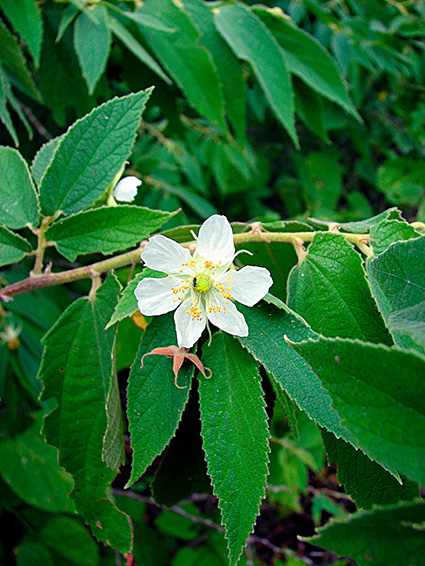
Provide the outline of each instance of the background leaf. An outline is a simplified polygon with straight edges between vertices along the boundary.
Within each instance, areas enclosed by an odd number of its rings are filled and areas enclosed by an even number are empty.
[[[15,30],[25,42],[37,66],[39,64],[43,31],[43,23],[35,0],[2,0],[1,5],[2,10],[11,23]]]
[[[28,241],[4,227],[0,226],[0,266],[2,266],[18,262],[25,257],[26,253],[31,252],[31,246]]]

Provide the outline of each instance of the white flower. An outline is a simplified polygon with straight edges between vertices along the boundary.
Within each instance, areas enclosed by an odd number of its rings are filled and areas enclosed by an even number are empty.
[[[262,267],[246,266],[239,270],[229,269],[235,256],[235,250],[231,226],[224,216],[214,215],[204,222],[199,231],[196,250],[192,258],[189,250],[161,234],[151,237],[140,257],[149,268],[167,273],[168,277],[160,279],[146,278],[139,283],[135,291],[141,313],[148,316],[161,315],[176,309],[174,317],[179,348],[190,348],[200,337],[207,324],[207,319],[216,326],[225,332],[242,337],[248,335],[248,328],[244,317],[236,308],[234,300],[248,306],[253,306],[265,296],[273,282],[268,270]]]
[[[113,190],[113,197],[117,200],[123,202],[132,202],[137,194],[137,187],[142,184],[141,180],[134,176],[127,176],[120,180]]]

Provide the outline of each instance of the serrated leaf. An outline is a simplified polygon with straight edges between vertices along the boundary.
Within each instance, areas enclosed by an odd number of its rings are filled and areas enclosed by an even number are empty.
[[[412,351],[408,352],[395,348],[349,340],[322,338],[318,340],[292,344],[293,349],[301,355],[314,371],[331,397],[333,406],[340,416],[344,425],[356,440],[360,448],[372,459],[420,483],[425,482],[425,383],[423,379],[425,372],[425,359]],[[400,377],[408,375],[408,381]]]
[[[165,68],[182,90],[191,104],[204,116],[223,130],[228,130],[224,118],[224,100],[218,73],[208,52],[198,44],[201,36],[198,30],[182,9],[170,0],[148,0],[135,12],[145,15],[155,16],[161,13],[161,20],[168,27],[175,30],[174,34],[150,28],[139,26],[140,31]]]
[[[376,504],[389,504],[396,503],[401,500],[412,500],[418,496],[419,488],[414,482],[404,479],[402,485],[390,474],[378,464],[370,459],[363,453],[341,439],[337,438],[323,429],[322,434],[329,462],[337,462],[337,474],[338,482],[343,485],[345,490],[354,500],[359,508],[370,508]]]
[[[26,253],[31,252],[31,246],[28,241],[4,227],[0,225],[0,266],[7,265],[18,262],[25,257]]]
[[[217,31],[214,24],[213,15],[206,4],[200,0],[183,0],[183,4],[184,8],[201,32],[200,44],[205,46],[211,54],[222,83],[225,103],[226,113],[230,122],[233,127],[237,137],[244,141],[246,137],[246,90],[242,67],[240,63],[235,57],[231,50]]]
[[[395,206],[371,218],[364,220],[353,222],[345,223],[341,225],[341,229],[348,232],[358,233],[362,233],[369,232],[373,226],[377,224],[386,219],[391,220],[395,219],[400,220],[401,218],[401,213]]]
[[[392,244],[387,250],[369,262],[367,266],[372,292],[383,316],[397,344],[405,348],[416,348],[420,353],[425,353],[425,263],[423,259],[425,255],[425,236]]]
[[[5,482],[27,503],[39,509],[51,512],[73,512],[75,508],[73,503],[68,496],[74,485],[72,477],[59,465],[57,450],[53,447],[48,445],[38,431],[32,428],[12,438],[5,439],[0,442],[0,474]]]
[[[74,20],[76,16],[80,13],[80,10],[75,6],[71,4],[63,11],[56,39],[56,43],[60,42],[65,32]]]
[[[35,62],[36,66],[39,64],[43,34],[43,23],[35,0],[2,0],[1,4],[1,8],[17,33],[24,41],[28,47],[31,54]]]
[[[204,348],[203,363],[212,370],[211,380],[201,380],[199,386],[203,446],[206,456],[208,471],[212,481],[214,494],[218,496],[229,549],[230,566],[236,565],[250,533],[253,529],[265,491],[268,476],[269,432],[264,398],[258,365],[246,351],[233,338],[226,334],[218,333],[213,336],[211,346]]]
[[[237,57],[250,63],[255,74],[273,111],[290,136],[296,147],[298,147],[298,139],[295,127],[295,120],[293,94],[290,77],[282,51],[273,36],[259,18],[247,7],[241,4],[229,4],[215,8],[214,17],[217,29],[230,46]]]
[[[105,406],[113,370],[112,363],[112,353],[114,342],[114,329],[105,332],[104,327],[111,316],[121,286],[112,275],[105,282],[90,298],[81,298],[71,304],[43,340],[45,347],[39,378],[44,382],[43,400],[55,398],[59,406],[46,417],[44,428],[48,442],[58,447],[60,462],[75,479],[75,488],[72,495],[79,513],[83,515],[97,539],[125,553],[131,548],[131,527],[127,516],[119,511],[105,493],[115,474],[102,460],[103,438],[107,425]]]
[[[336,103],[357,119],[362,121],[348,96],[347,88],[335,62],[318,40],[303,30],[296,27],[286,15],[279,9],[269,9],[261,7],[254,7],[252,11],[259,16],[275,38],[283,51],[285,60],[289,71],[298,76],[309,86],[323,96]]]
[[[189,396],[190,380],[193,375],[194,365],[182,367],[179,373],[179,386],[186,386],[185,390],[175,387],[171,360],[161,355],[147,356],[144,360],[143,368],[141,368],[141,360],[143,355],[158,347],[167,347],[176,343],[176,337],[173,318],[171,313],[154,319],[148,326],[144,333],[140,347],[130,373],[127,395],[128,402],[127,410],[133,458],[131,476],[127,486],[132,484],[142,475],[153,459],[162,452],[174,434],[176,430]]]
[[[94,203],[105,191],[129,155],[145,105],[151,93],[151,89],[111,100],[96,108],[89,114],[72,125],[63,137],[42,179],[40,187],[40,201],[43,213],[50,217],[59,212],[71,214],[81,211]]]
[[[106,24],[107,14],[105,6],[95,6],[90,12],[91,18],[84,11],[79,15],[74,26],[74,46],[85,79],[87,83],[90,95],[93,93],[98,82],[106,67],[111,45],[111,34],[109,29]]]
[[[124,461],[125,455],[124,432],[124,427],[117,373],[114,359],[113,364],[114,364],[109,387],[109,390],[106,401],[107,428],[104,436],[102,458],[112,470],[118,470]]]
[[[410,565],[425,566],[425,538],[421,526],[425,519],[425,505],[423,501],[383,507],[377,507],[369,511],[360,511],[351,515],[345,520],[332,520],[325,527],[317,529],[319,534],[307,540],[338,554],[352,557],[359,566],[403,566]]]
[[[2,67],[0,59],[0,118],[2,122],[6,127],[9,133],[15,144],[15,146],[19,146],[19,141],[11,117],[9,110],[7,105],[9,101],[10,89],[10,83],[8,78]]]
[[[31,173],[37,184],[39,186],[43,176],[52,159],[55,152],[61,141],[63,136],[59,136],[54,138],[43,144],[34,157],[31,167]]]
[[[38,201],[33,181],[30,175],[28,165],[18,151],[12,148],[0,146],[0,169],[2,172],[0,179],[0,222],[6,226],[13,229],[19,229],[29,225],[37,226],[39,218],[39,210]]]
[[[139,282],[145,277],[158,278],[164,277],[164,273],[159,272],[146,268],[143,272],[137,275],[129,282],[116,306],[112,317],[105,328],[107,328],[129,316],[131,316],[138,311],[137,301],[134,292]]]
[[[384,251],[393,243],[418,237],[422,235],[416,231],[413,226],[404,221],[397,220],[385,220],[371,227],[370,236],[370,242],[375,254],[378,255]]]
[[[281,303],[281,309],[263,302],[258,306],[250,308],[238,304],[238,309],[243,313],[249,328],[249,337],[239,339],[242,344],[265,368],[273,378],[285,391],[292,401],[312,419],[318,424],[349,442],[354,442],[353,438],[341,423],[340,417],[332,406],[332,400],[328,393],[322,386],[320,380],[303,358],[294,351],[286,341],[286,337],[295,342],[299,342],[310,338],[314,339],[318,337],[302,318]]]
[[[46,230],[46,239],[54,242],[59,252],[71,261],[75,260],[77,256],[89,253],[101,253],[107,255],[117,251],[124,250],[139,243],[157,230],[172,217],[170,213],[152,210],[142,207],[127,205],[122,205],[115,207],[102,207],[75,214],[56,222]]]
[[[304,261],[292,270],[288,283],[288,305],[308,322],[315,331],[325,336],[355,338],[378,343],[392,344],[391,338],[373,300],[363,267],[361,257],[342,235],[329,233],[317,233],[309,247]]]
[[[171,81],[155,60],[140,44],[128,30],[128,29],[112,16],[108,18],[108,27],[117,38],[143,63],[147,66],[155,73],[164,80],[167,84],[171,84]]]

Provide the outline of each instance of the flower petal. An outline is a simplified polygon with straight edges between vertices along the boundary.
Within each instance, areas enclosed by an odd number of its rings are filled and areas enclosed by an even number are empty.
[[[132,202],[137,194],[137,187],[142,184],[141,180],[134,176],[128,176],[121,179],[118,183],[113,190],[113,195],[116,200],[123,202]]]
[[[249,330],[244,317],[237,309],[234,303],[222,297],[216,292],[214,292],[214,298],[210,295],[207,299],[207,317],[213,324],[222,330],[230,334],[243,337],[244,336],[248,336]],[[210,312],[209,311],[209,306],[217,307]],[[213,303],[210,298],[210,297],[213,299]]]
[[[216,278],[217,283],[222,283],[224,287],[228,290],[236,301],[244,305],[251,307],[261,300],[268,292],[273,282],[269,272],[265,267],[250,266],[246,266],[237,271],[230,270]]]
[[[182,303],[176,311],[174,318],[176,327],[177,341],[180,348],[191,348],[199,338],[206,326],[206,316],[204,308],[201,302],[195,305],[199,307],[200,313],[198,317],[193,317],[190,311],[192,304],[191,297]]]
[[[223,266],[228,265],[232,262],[235,252],[232,229],[226,217],[218,215],[213,215],[204,222],[199,231],[197,245],[196,256],[200,257],[204,256],[206,260],[212,261],[214,264]]]
[[[181,270],[188,274],[189,270],[181,265],[191,261],[191,256],[189,250],[183,247],[173,240],[161,235],[157,235],[150,238],[141,255],[141,258],[149,268],[172,275],[181,274]]]
[[[138,308],[143,315],[152,316],[161,315],[176,309],[180,302],[177,297],[184,296],[181,292],[178,296],[173,289],[181,287],[182,281],[173,277],[159,278],[148,278],[142,279],[137,286],[135,290],[135,295],[138,302]]]

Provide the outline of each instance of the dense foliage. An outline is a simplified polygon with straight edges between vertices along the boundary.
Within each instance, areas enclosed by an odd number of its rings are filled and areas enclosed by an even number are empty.
[[[146,566],[292,564],[424,565],[425,403],[425,162],[425,2],[270,0],[259,6],[252,2],[55,0],[0,0],[0,195],[0,562],[22,566],[136,564]],[[268,269],[274,281],[269,294],[255,306],[237,305],[249,328],[249,335],[235,336],[212,327],[181,360],[177,378],[173,371],[177,341],[172,312],[154,318],[140,314],[134,291],[143,280],[164,277],[139,261],[147,239],[159,232],[194,253],[201,223],[217,213],[230,219],[236,251],[235,266],[255,265]],[[123,174],[143,180],[133,201],[123,203],[115,187]],[[152,355],[160,348],[169,356]]]

